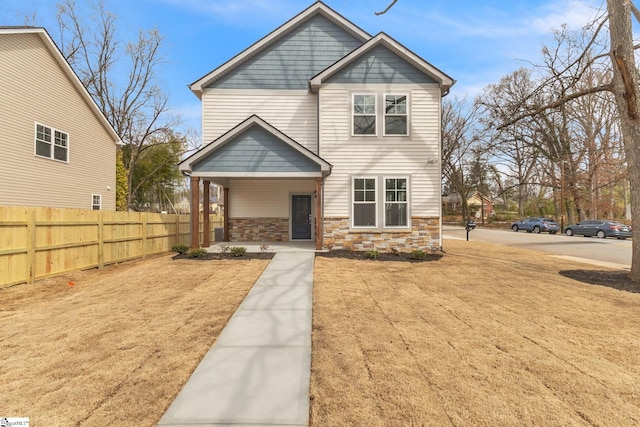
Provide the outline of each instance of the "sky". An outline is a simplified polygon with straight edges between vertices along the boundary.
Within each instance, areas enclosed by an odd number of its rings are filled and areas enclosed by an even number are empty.
[[[481,93],[483,88],[521,67],[540,62],[543,43],[552,43],[552,31],[564,25],[577,30],[592,20],[605,5],[605,0],[400,0],[384,15],[376,16],[374,12],[384,10],[392,0],[323,0],[327,5],[373,36],[382,31],[456,80],[450,95],[471,100]],[[173,109],[184,118],[184,127],[200,131],[200,100],[188,89],[189,85],[230,59],[311,5],[313,0],[104,0],[106,9],[116,15],[119,34],[132,40],[136,38],[138,30],[158,29],[164,38],[161,50],[164,60],[159,71],[162,86]],[[56,0],[0,0],[0,25],[32,25],[45,27],[55,41],[60,39],[56,19]]]

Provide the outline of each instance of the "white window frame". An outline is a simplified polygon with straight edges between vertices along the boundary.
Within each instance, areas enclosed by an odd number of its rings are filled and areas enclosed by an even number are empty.
[[[410,132],[410,119],[409,115],[410,109],[410,98],[408,93],[400,92],[387,92],[383,93],[382,110],[382,118],[383,136],[396,137],[404,137],[409,136]],[[386,108],[387,104],[387,96],[401,97],[405,97],[405,114],[387,114]],[[391,133],[387,133],[387,125],[386,121],[387,117],[406,117],[406,132],[402,134]]]
[[[386,229],[406,229],[411,228],[411,184],[410,177],[405,175],[391,175],[387,176],[383,176],[382,181],[383,207],[382,205],[383,227]],[[386,193],[386,179],[393,179],[398,180],[402,179],[406,181],[406,198],[405,202],[399,202],[395,201],[391,203],[399,204],[402,203],[406,205],[406,225],[387,225],[386,204],[387,206]]]
[[[351,177],[351,194],[350,198],[351,202],[351,227],[355,229],[374,229],[378,227],[379,195],[379,176],[361,175]],[[374,184],[373,194],[375,199],[374,199],[373,203],[375,207],[374,212],[375,217],[373,225],[355,225],[355,204],[371,204],[372,202],[368,201],[363,201],[357,202],[355,196],[356,188],[355,181],[358,179],[369,180],[373,180]]]
[[[70,143],[70,137],[68,133],[43,124],[36,122],[34,128],[34,155],[37,157],[44,158],[64,163],[69,163]],[[38,153],[37,147],[39,142],[49,145],[49,155],[47,156]],[[38,138],[38,127],[42,127],[45,130],[49,131],[49,140]],[[61,147],[65,149],[65,160],[57,159],[55,156],[56,147]],[[64,144],[57,142],[61,139],[64,139]]]
[[[378,93],[372,92],[357,92],[351,94],[351,135],[355,137],[376,137],[378,134]],[[370,134],[360,134],[355,132],[355,116],[373,116],[375,121],[374,126],[374,133]],[[356,96],[372,96],[374,100],[374,110],[373,114],[356,114],[355,107],[355,100]]]
[[[102,210],[102,198],[101,194],[92,194],[91,205],[92,210]],[[96,197],[98,201],[98,204],[94,203],[96,202]]]

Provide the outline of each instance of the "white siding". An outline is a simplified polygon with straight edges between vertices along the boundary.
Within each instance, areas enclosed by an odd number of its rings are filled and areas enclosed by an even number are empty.
[[[203,143],[208,144],[228,131],[252,115],[255,114],[299,143],[317,154],[317,96],[301,90],[263,90],[215,89],[209,88],[204,91],[202,98],[203,114],[202,125]]]
[[[315,192],[315,180],[302,180],[281,179],[267,180],[233,179],[229,185],[230,218],[284,218],[289,217],[290,195],[294,193],[304,194]]]
[[[115,169],[116,147],[111,137],[73,85],[37,34],[2,34],[0,39],[0,129],[2,136],[0,143],[3,154],[0,158],[0,205],[62,207],[92,209],[92,194],[102,195],[102,209],[115,210]],[[35,122],[67,133],[69,137],[68,164],[35,156],[34,152]]]
[[[411,175],[411,215],[416,216],[440,216],[440,89],[434,84],[414,85],[376,85],[360,86],[340,84],[329,84],[320,90],[320,156],[333,165],[332,173],[325,181],[324,215],[328,217],[341,217],[348,216],[350,211],[350,175]],[[351,137],[351,94],[355,92],[397,93],[401,92],[408,93],[410,97],[410,135],[406,137],[383,137],[380,129],[377,137]],[[383,118],[378,114],[378,121]]]

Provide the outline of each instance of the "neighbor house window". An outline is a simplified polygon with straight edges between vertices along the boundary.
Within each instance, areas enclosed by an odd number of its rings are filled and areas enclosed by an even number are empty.
[[[403,95],[385,94],[384,119],[384,135],[408,135],[407,95]]]
[[[408,224],[408,199],[407,178],[387,178],[384,180],[385,184],[385,207],[384,209],[385,227],[406,227]]]
[[[38,156],[44,157],[61,161],[66,162],[68,161],[69,138],[68,134],[40,124],[36,124],[35,153]]]
[[[101,195],[94,195],[96,194],[92,195],[92,209],[95,210],[101,210]]]
[[[377,223],[376,218],[377,205],[376,202],[376,178],[353,178],[353,227],[375,227]]]
[[[353,94],[353,135],[376,135],[376,94]]]

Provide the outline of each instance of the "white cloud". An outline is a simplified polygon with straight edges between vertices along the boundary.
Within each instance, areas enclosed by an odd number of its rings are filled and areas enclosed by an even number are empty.
[[[559,28],[565,24],[569,30],[578,30],[582,28],[593,21],[597,16],[601,15],[604,6],[601,1],[587,0],[583,1],[577,0],[565,0],[557,2],[552,2],[540,8],[541,16],[531,21],[530,28],[539,34],[549,33],[553,29]]]

